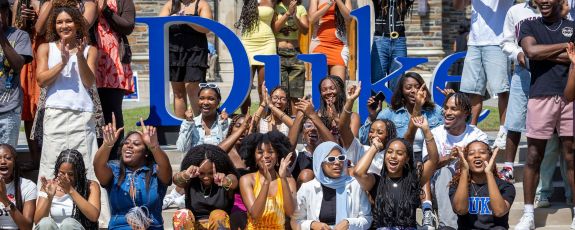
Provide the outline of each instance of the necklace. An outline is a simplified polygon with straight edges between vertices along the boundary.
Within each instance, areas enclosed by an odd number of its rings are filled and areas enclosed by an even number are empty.
[[[403,177],[401,177],[397,179],[389,178],[389,179],[392,183],[392,187],[395,188],[399,187],[398,186],[398,182],[399,184],[403,179]]]
[[[480,186],[478,190],[476,190],[475,186],[478,186],[475,184],[471,183],[472,186],[471,186],[474,192],[474,195],[477,196],[478,196],[478,193],[486,186],[484,185]]]
[[[208,189],[204,188],[203,184],[200,183],[202,192],[204,198],[208,198],[211,194],[211,190],[212,186],[210,184],[210,187]],[[208,192],[206,195],[206,191]]]
[[[560,27],[561,29],[561,27],[563,20],[564,19],[560,19],[560,23],[558,27],[554,29],[550,29],[543,21],[541,17],[540,20],[543,25],[544,25],[546,29],[552,32],[554,32],[558,30]]]

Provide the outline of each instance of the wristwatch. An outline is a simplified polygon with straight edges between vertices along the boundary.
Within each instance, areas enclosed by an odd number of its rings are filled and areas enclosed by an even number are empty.
[[[16,206],[11,202],[9,202],[9,210],[11,211],[15,211],[16,210]]]

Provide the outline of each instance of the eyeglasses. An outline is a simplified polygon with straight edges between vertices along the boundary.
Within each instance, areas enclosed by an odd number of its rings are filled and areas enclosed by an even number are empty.
[[[272,99],[274,101],[276,101],[287,102],[287,98],[285,97],[277,97],[273,96]]]
[[[211,83],[200,83],[199,85],[200,89],[208,88],[216,90],[218,94],[220,94],[220,90],[217,84]]]
[[[303,124],[303,127],[306,129],[311,129],[315,127],[313,123],[307,122]]]
[[[346,155],[340,155],[338,156],[329,156],[326,158],[325,158],[323,162],[325,162],[333,164],[337,161],[335,160],[342,162],[346,161],[347,158]]]

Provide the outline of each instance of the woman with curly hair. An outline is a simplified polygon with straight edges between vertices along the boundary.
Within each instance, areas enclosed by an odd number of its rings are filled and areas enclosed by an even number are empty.
[[[364,190],[369,191],[370,195],[374,197],[375,205],[373,211],[374,223],[374,227],[380,229],[416,229],[417,225],[416,220],[416,211],[420,204],[420,200],[421,188],[424,184],[433,175],[438,159],[437,148],[427,122],[425,118],[416,116],[413,120],[414,125],[424,130],[427,145],[429,152],[429,160],[424,163],[422,168],[418,167],[413,158],[412,144],[404,139],[398,138],[389,141],[385,149],[384,162],[383,167],[379,175],[374,173],[367,173],[376,152],[384,150],[384,145],[380,142],[378,138],[374,138],[370,148],[361,159],[354,170],[354,175]]]
[[[295,195],[296,191],[296,183],[294,179],[289,176],[288,165],[290,165],[292,157],[292,153],[288,153],[291,147],[288,138],[284,135],[277,131],[272,131],[265,134],[255,133],[247,136],[242,143],[241,155],[245,160],[247,165],[253,172],[245,175],[240,178],[240,189],[248,214],[248,221],[246,229],[283,229],[286,224],[285,216],[292,216],[296,207]]]
[[[42,140],[42,151],[39,174],[39,178],[51,176],[58,156],[52,153],[61,152],[66,149],[75,149],[82,153],[88,179],[95,179],[92,163],[93,157],[97,149],[96,134],[96,119],[97,113],[96,104],[88,91],[95,85],[95,73],[97,58],[97,49],[86,44],[87,26],[83,17],[79,10],[73,7],[64,6],[54,8],[48,22],[47,37],[50,42],[41,44],[36,57],[38,62],[37,75],[37,81],[40,86],[46,89],[45,97],[41,99],[39,106],[42,110],[41,115],[36,118],[36,128],[41,128]]]
[[[344,82],[347,75],[346,68],[349,56],[349,52],[347,44],[347,35],[346,26],[351,20],[350,14],[352,7],[352,0],[310,0],[309,5],[309,14],[310,22],[313,26],[312,40],[310,44],[310,53],[321,53],[326,55],[330,75],[336,75]]]
[[[253,56],[260,55],[271,55],[276,54],[276,43],[273,26],[277,16],[274,13],[275,0],[244,0],[244,4],[242,8],[239,20],[236,22],[235,27],[241,31],[241,40],[249,58],[252,77],[257,71],[258,79],[258,87],[259,101],[263,101],[262,89],[264,80],[265,72],[263,63],[255,60]],[[249,95],[241,107],[242,114],[246,114],[251,103],[251,99]]]
[[[155,127],[145,125],[141,118],[142,131],[131,131],[125,137],[119,150],[120,160],[107,162],[110,151],[123,129],[116,129],[116,123],[113,115],[112,123],[107,125],[103,128],[104,144],[99,148],[94,161],[96,175],[102,186],[107,190],[111,207],[111,218],[109,224],[109,229],[163,229],[162,208],[162,200],[166,194],[167,188],[172,182],[172,168],[165,152],[160,148]]]
[[[252,127],[261,133],[266,133],[273,130],[277,130],[287,136],[289,131],[293,124],[293,120],[291,119],[289,111],[290,109],[286,89],[281,86],[274,88],[268,96],[268,90],[264,86],[263,98],[258,109],[254,114],[254,118]],[[265,109],[269,109],[267,114],[263,115]]]
[[[186,209],[181,209],[175,212],[173,218],[174,229],[215,229],[219,227],[230,228],[229,214],[234,203],[234,191],[238,185],[238,179],[233,164],[225,152],[220,148],[214,145],[204,144],[193,148],[187,153],[182,162],[181,171],[175,174],[173,178],[174,184],[185,189],[185,197]]]
[[[495,159],[497,155],[498,149],[492,152],[488,144],[482,141],[472,141],[463,149],[457,146],[454,150],[459,157],[458,168],[458,172],[452,179],[450,186],[449,194],[452,204],[453,210],[458,216],[458,225],[459,229],[508,229],[509,211],[516,195],[514,185],[498,177]]]
[[[0,217],[0,228],[5,229],[31,229],[33,225],[33,221],[36,204],[37,192],[37,188],[33,181],[21,177],[19,162],[18,162],[16,150],[11,146],[7,144],[0,144],[0,203],[1,207],[0,210],[5,214]]]
[[[88,180],[86,176],[86,170],[82,156],[77,150],[68,149],[61,152],[58,157],[56,163],[53,178],[49,180],[44,177],[41,178],[42,185],[34,218],[36,225],[35,229],[98,229],[98,219],[100,212],[100,186],[96,181]]]
[[[171,86],[174,93],[174,112],[177,118],[185,118],[186,107],[189,105],[194,116],[199,115],[200,111],[199,105],[195,103],[198,99],[199,84],[206,81],[206,72],[208,68],[208,42],[206,34],[210,30],[194,24],[174,24],[169,27],[169,69]],[[159,16],[180,16],[184,15],[195,16],[212,19],[212,11],[208,2],[204,0],[168,0],[164,5]]]
[[[56,8],[61,7],[70,7],[78,9],[85,20],[86,26],[86,31],[93,26],[96,21],[98,17],[99,9],[96,1],[92,0],[53,0],[49,1],[40,1],[40,9],[38,14],[38,18],[34,26],[37,34],[41,36],[46,36],[50,27],[50,15],[52,11]]]

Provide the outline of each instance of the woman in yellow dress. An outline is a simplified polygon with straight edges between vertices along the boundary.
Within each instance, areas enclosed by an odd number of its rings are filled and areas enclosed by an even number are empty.
[[[245,175],[240,178],[240,189],[243,201],[248,213],[248,221],[246,229],[284,229],[286,223],[285,216],[292,216],[295,210],[296,206],[295,198],[297,189],[295,180],[289,176],[289,172],[287,168],[291,161],[292,153],[289,153],[291,145],[287,137],[278,131],[274,130],[265,134],[255,133],[248,135],[244,140],[240,150],[242,158],[253,172]]]
[[[241,13],[240,18],[235,25],[235,27],[241,30],[241,40],[249,58],[251,69],[251,73],[253,76],[257,70],[258,78],[258,92],[260,101],[262,101],[262,86],[264,79],[264,63],[254,60],[255,55],[276,55],[276,42],[273,29],[271,25],[275,22],[274,4],[273,0],[244,0],[244,4]],[[251,103],[251,98],[248,96],[241,109],[242,114],[246,114]]]

